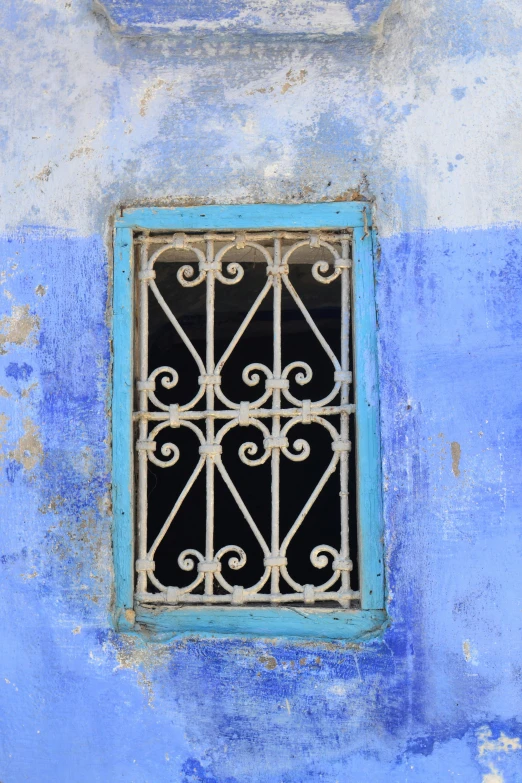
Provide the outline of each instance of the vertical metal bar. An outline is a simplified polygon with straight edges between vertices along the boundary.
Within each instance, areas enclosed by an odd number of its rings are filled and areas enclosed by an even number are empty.
[[[272,502],[271,535],[271,552],[273,557],[279,556],[279,543],[280,533],[279,529],[280,501],[280,448],[274,447],[271,454],[271,498]],[[273,275],[273,375],[275,379],[280,379],[282,369],[281,346],[281,316],[282,282],[280,273]],[[271,591],[273,595],[279,593],[280,570],[279,566],[272,566],[271,577]],[[274,238],[274,266],[280,267],[281,261],[281,239]],[[281,405],[281,390],[275,387],[272,391],[272,409],[279,409]],[[272,419],[272,437],[277,438],[280,433],[280,416],[274,415]]]
[[[356,420],[358,536],[360,557],[359,562],[361,601],[362,609],[383,609],[384,603],[383,523],[382,516],[380,438],[379,433],[379,401],[377,355],[376,314],[374,291],[374,278],[372,244],[372,236],[365,227],[356,227],[353,236],[353,329]]]
[[[215,307],[215,272],[209,269],[207,272],[206,283],[206,375],[213,375],[215,370],[214,345]],[[214,466],[214,458],[209,453],[206,457],[206,530],[205,561],[210,562],[214,556]],[[207,414],[206,419],[206,440],[207,444],[213,444],[215,435],[214,418]],[[211,383],[206,385],[206,406],[207,412],[213,411],[215,402],[214,387]],[[214,577],[212,572],[205,572],[205,594],[213,595]],[[214,243],[211,239],[206,242],[206,261],[208,265],[212,264],[214,257]]]
[[[340,455],[340,505],[341,527],[341,545],[340,554],[342,560],[348,560],[350,556],[349,545],[349,504],[348,489],[349,455],[347,451],[342,451]],[[350,272],[349,268],[343,268],[341,274],[341,369],[346,374],[349,370],[350,305]],[[341,440],[345,442],[349,441],[349,416],[348,412],[341,412],[340,425]],[[347,405],[349,401],[349,384],[347,380],[341,380],[341,405]],[[342,591],[348,591],[350,587],[350,572],[343,570],[341,574],[341,585]],[[341,244],[343,260],[348,261],[349,257],[349,241],[342,239]]]
[[[138,497],[137,510],[138,556],[141,560],[147,557],[147,522],[148,504],[147,489],[148,467],[148,452],[142,449],[138,453]],[[149,288],[148,281],[144,279],[139,281],[139,380],[145,382],[148,378],[148,292]],[[140,246],[140,272],[146,272],[148,259],[149,245],[145,240]],[[139,571],[137,578],[137,592],[146,592],[147,586],[147,572]],[[148,412],[148,391],[139,390],[139,408],[141,412]],[[144,442],[148,436],[148,421],[142,417],[139,422],[139,439]],[[149,232],[144,232],[144,236],[148,236]]]
[[[132,422],[133,398],[133,243],[132,230],[128,228],[117,228],[115,234],[113,308],[113,373],[112,428],[113,460],[112,471],[113,493],[113,544],[115,579],[115,598],[116,620],[118,627],[123,630],[132,626],[134,555],[133,509],[133,426]]]

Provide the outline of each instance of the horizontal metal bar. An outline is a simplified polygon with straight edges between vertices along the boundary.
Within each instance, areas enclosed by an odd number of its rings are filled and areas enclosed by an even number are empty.
[[[265,232],[247,232],[246,241],[255,242],[277,239],[290,239],[294,241],[309,239],[314,230],[306,232],[287,232],[283,231]],[[229,242],[234,241],[240,237],[236,231],[232,231],[229,233],[185,233],[185,243],[200,243],[208,241]],[[177,235],[176,233],[169,234],[164,232],[162,235],[151,235],[137,236],[134,241],[139,244],[171,244]],[[332,242],[338,242],[344,239],[350,239],[353,233],[351,228],[348,228],[342,233],[337,232],[333,233],[321,232],[320,236],[322,240]]]
[[[239,409],[230,410],[180,411],[178,414],[180,420],[205,420],[209,418],[231,420],[239,417]],[[263,408],[255,409],[249,409],[248,414],[250,418],[269,418],[275,415],[288,418],[302,416],[304,410],[300,408],[289,408],[267,409]],[[343,412],[350,414],[355,413],[355,405],[349,404],[350,405],[328,406],[315,408],[311,407],[310,412],[310,416],[326,416],[337,415]],[[134,420],[165,421],[169,420],[170,416],[168,412],[140,411],[135,411],[133,415]]]
[[[303,593],[273,594],[267,594],[259,593],[249,594],[245,591],[242,604],[255,603],[274,604],[303,603]],[[217,605],[230,604],[232,600],[232,594],[214,595],[187,593],[181,593],[178,598],[178,603],[187,604],[213,604]],[[166,604],[166,593],[145,593],[136,593],[136,600],[142,604]],[[314,600],[323,602],[328,601],[340,601],[340,594],[336,592],[315,593]],[[348,600],[360,600],[360,591],[352,591]]]

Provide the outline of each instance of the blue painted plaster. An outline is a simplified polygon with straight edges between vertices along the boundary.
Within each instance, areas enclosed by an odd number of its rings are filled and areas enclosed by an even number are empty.
[[[451,90],[452,95],[455,100],[455,101],[459,101],[463,99],[465,97],[466,93],[466,87],[456,87]]]
[[[343,0],[336,2],[329,0],[317,0],[313,3],[295,4],[288,0],[277,3],[277,9],[269,2],[253,2],[249,0],[201,0],[196,3],[188,3],[175,0],[105,0],[94,4],[95,9],[104,11],[118,31],[128,34],[164,34],[175,26],[178,30],[187,32],[198,27],[198,22],[214,23],[219,31],[229,30],[270,32],[270,24],[266,21],[267,14],[275,18],[290,15],[295,25],[301,22],[309,26],[308,32],[329,32],[328,15],[333,10],[342,19],[343,11],[349,13],[353,20],[353,32],[364,32],[376,21],[390,0]],[[316,15],[325,17],[326,27],[313,22]]]
[[[103,240],[32,230],[3,240],[2,255],[18,264],[10,274],[11,299],[3,302],[8,316],[15,301],[29,302],[30,315],[39,326],[35,342],[14,346],[2,359],[7,397],[0,397],[3,412],[12,417],[6,451],[14,454],[24,418],[37,422],[42,451],[35,464],[2,484],[2,536],[1,625],[9,642],[1,650],[3,746],[0,769],[3,780],[147,781],[297,783],[316,780],[439,781],[447,771],[468,781],[481,781],[489,763],[501,766],[506,781],[522,781],[521,752],[480,751],[483,735],[495,749],[503,735],[516,739],[522,730],[521,700],[520,497],[515,496],[521,458],[520,403],[515,377],[520,380],[522,323],[520,314],[522,230],[499,228],[486,230],[414,232],[382,241],[378,281],[385,501],[391,626],[382,640],[351,647],[211,640],[153,645],[109,630],[111,592],[108,423],[105,413],[109,384],[109,333],[105,322],[108,287],[107,260]],[[452,468],[451,443],[460,443],[458,476]],[[13,377],[13,363],[34,367],[27,377]],[[25,397],[19,384],[39,382]]]

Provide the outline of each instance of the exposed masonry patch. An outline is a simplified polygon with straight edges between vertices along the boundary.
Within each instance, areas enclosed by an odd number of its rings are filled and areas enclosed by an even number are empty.
[[[113,646],[117,661],[116,669],[124,669],[135,670],[142,668],[149,670],[166,665],[169,665],[171,661],[171,652],[167,646],[152,646],[142,641],[138,637],[126,636],[117,639],[117,644]]]
[[[37,316],[30,313],[29,305],[13,305],[11,315],[5,315],[0,320],[0,356],[7,353],[7,346],[12,345],[21,345],[27,342],[34,344],[35,336],[35,332],[40,328],[39,320]]]
[[[460,476],[460,468],[461,448],[459,443],[455,441],[456,442],[451,442],[452,469],[452,471],[455,477]]]
[[[94,128],[83,136],[69,155],[69,161],[84,156],[88,157],[94,153],[95,149],[93,145],[98,136],[106,125],[106,120],[100,120]]]
[[[146,88],[140,100],[140,107],[139,112],[142,117],[145,117],[150,103],[158,92],[163,88],[168,92],[172,91],[174,84],[173,82],[168,82],[163,79],[158,77],[153,83]]]
[[[467,639],[462,642],[462,648],[465,661],[474,665],[478,665],[478,652],[476,648],[472,646],[471,641]]]
[[[35,175],[35,179],[39,180],[43,182],[48,180],[52,172],[53,167],[57,164],[51,165],[47,164]]]
[[[2,413],[0,413],[0,433],[2,433],[6,431],[9,420],[9,418],[6,414]]]
[[[25,470],[33,470],[41,460],[43,451],[38,428],[30,418],[27,417],[23,419],[23,433],[13,450],[8,452],[8,458],[22,465]]]
[[[277,665],[276,659],[272,656],[268,655],[264,655],[259,658],[259,662],[263,664],[267,670],[274,670]]]
[[[281,89],[281,93],[284,94],[295,86],[299,84],[303,84],[305,82],[307,74],[307,69],[301,69],[296,75],[291,69],[286,73],[287,80]]]
[[[171,652],[167,646],[152,646],[141,640],[130,636],[115,640],[115,644],[111,646],[115,654],[117,662],[115,671],[122,669],[135,672],[137,676],[137,683],[147,699],[148,706],[154,709],[153,671],[159,667],[170,665],[171,659]],[[107,648],[107,643],[103,646]]]

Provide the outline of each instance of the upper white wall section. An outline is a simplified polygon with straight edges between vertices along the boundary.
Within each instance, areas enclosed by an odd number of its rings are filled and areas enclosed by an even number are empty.
[[[2,231],[24,224],[58,227],[83,235],[101,231],[120,204],[264,201],[309,201],[365,197],[374,199],[378,225],[382,234],[429,227],[462,227],[519,221],[522,214],[522,112],[521,81],[522,15],[518,0],[439,0],[394,0],[364,34],[356,33],[324,40],[278,36],[123,36],[112,31],[106,19],[92,13],[90,0],[28,0],[2,9],[3,125],[0,129],[2,165]],[[343,15],[355,8],[343,3]]]

